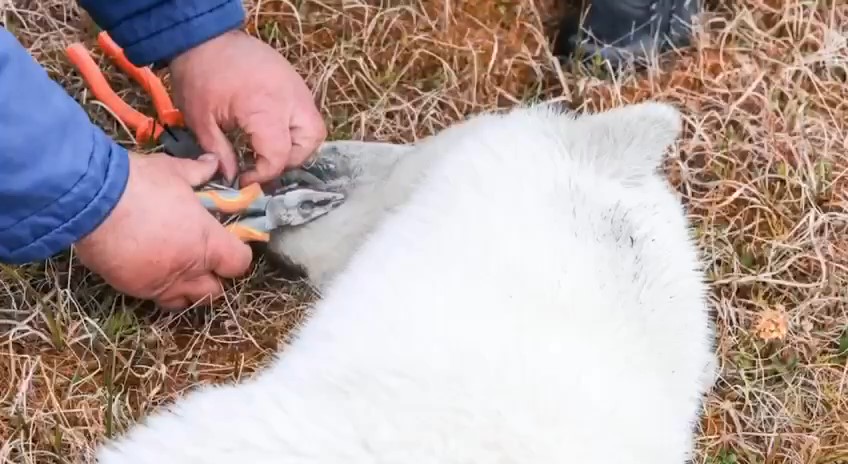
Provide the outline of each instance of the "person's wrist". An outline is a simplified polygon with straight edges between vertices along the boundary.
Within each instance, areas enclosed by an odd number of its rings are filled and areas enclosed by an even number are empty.
[[[129,186],[130,178],[129,180],[130,173],[133,169],[134,159],[137,155],[131,152],[127,152],[129,166],[127,174],[127,178],[123,185],[123,188],[114,203],[99,223],[98,223],[87,233],[81,236],[74,244],[77,249],[84,248],[89,248],[94,244],[98,243],[104,235],[109,233],[108,231],[124,214],[120,206],[126,197]]]

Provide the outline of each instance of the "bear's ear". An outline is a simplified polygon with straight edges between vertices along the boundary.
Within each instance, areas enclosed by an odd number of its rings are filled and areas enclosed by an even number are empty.
[[[603,170],[618,177],[637,178],[648,175],[659,167],[666,150],[673,144],[682,131],[682,116],[672,105],[656,102],[648,102],[618,107],[604,112],[579,116],[570,123],[569,137],[578,145],[574,147],[585,161],[596,165]]]

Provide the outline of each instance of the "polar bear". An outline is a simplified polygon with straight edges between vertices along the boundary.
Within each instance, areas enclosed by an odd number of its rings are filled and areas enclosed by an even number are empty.
[[[122,436],[102,446],[96,455],[102,464],[359,464],[390,463],[439,464],[481,463],[522,464],[681,464],[690,457],[703,396],[713,382],[713,331],[706,300],[707,289],[681,202],[657,171],[664,153],[680,134],[681,116],[671,105],[649,102],[581,116],[546,103],[475,115],[413,145],[326,143],[315,161],[338,179],[348,195],[344,205],[308,225],[276,234],[271,248],[302,267],[323,293],[304,325],[264,371],[237,385],[206,386],[149,416]]]

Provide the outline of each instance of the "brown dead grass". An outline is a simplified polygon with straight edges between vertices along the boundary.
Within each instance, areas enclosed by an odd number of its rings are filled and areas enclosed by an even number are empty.
[[[552,60],[541,27],[552,12],[548,3],[514,0],[316,1],[250,3],[249,31],[275,46],[307,76],[334,137],[408,141],[436,131],[470,113],[535,99],[557,97],[579,109],[595,110],[656,97],[684,110],[687,125],[678,155],[669,158],[668,177],[683,194],[706,259],[716,314],[722,372],[699,427],[697,463],[848,463],[848,219],[844,209],[848,143],[848,5],[841,1],[743,0],[712,5],[696,45],[652,72],[609,81]],[[122,430],[151,409],[199,383],[235,380],[259,368],[301,316],[312,295],[304,285],[284,281],[261,263],[250,277],[239,281],[213,312],[190,311],[166,317],[153,312],[149,305],[115,294],[68,255],[43,263],[2,270],[0,282],[0,463],[88,462],[96,441]],[[62,49],[74,37],[94,38],[92,26],[70,1],[18,1],[1,8],[3,20],[53,76],[83,102],[94,119],[124,143],[132,139],[90,96],[63,56]],[[145,102],[124,78],[115,76],[126,97]]]

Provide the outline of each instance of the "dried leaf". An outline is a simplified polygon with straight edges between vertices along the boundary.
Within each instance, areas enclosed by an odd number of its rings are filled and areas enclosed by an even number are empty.
[[[755,331],[758,337],[765,341],[780,339],[784,339],[788,332],[788,315],[781,309],[779,310],[767,310],[760,313],[758,322],[755,328]]]

